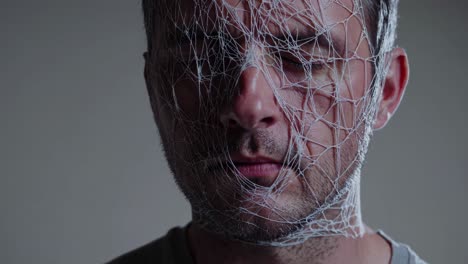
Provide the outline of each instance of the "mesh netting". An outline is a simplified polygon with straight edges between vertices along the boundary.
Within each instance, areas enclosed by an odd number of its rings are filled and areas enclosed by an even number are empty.
[[[191,203],[194,222],[209,231],[251,243],[282,246],[300,243],[309,238],[339,235],[358,237],[363,234],[359,199],[360,170],[369,141],[383,79],[386,69],[385,56],[394,45],[395,11],[387,6],[378,8],[376,15],[372,17],[371,6],[380,7],[370,0],[286,0],[243,1],[221,0],[181,0],[153,3],[154,18],[147,25],[151,34],[147,70],[147,76],[151,100],[167,159],[178,184]]]

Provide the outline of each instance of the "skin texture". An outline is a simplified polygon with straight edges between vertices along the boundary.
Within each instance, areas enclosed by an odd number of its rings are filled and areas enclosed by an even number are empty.
[[[367,146],[363,139],[370,133],[368,128],[379,129],[385,125],[396,110],[404,92],[409,74],[407,57],[405,51],[397,47],[385,57],[389,69],[383,79],[378,101],[369,112],[369,93],[374,73],[371,61],[372,56],[361,18],[352,12],[355,3],[350,0],[337,2],[316,0],[288,2],[290,8],[309,11],[298,12],[285,22],[277,23],[278,19],[292,12],[277,7],[272,13],[264,13],[259,1],[210,1],[202,3],[183,0],[168,8],[168,16],[161,20],[161,32],[154,39],[158,52],[146,53],[145,77],[156,123],[159,129],[166,156],[177,183],[192,205],[193,220],[188,233],[192,254],[198,263],[277,263],[389,263],[390,246],[360,221],[359,200],[353,196],[359,193],[359,169]],[[330,43],[305,46],[308,56],[314,61],[308,71],[297,67],[297,55],[290,49],[281,49],[277,58],[272,56],[271,47],[278,47],[261,36],[274,37],[284,35],[284,28],[294,36],[315,34],[325,28]],[[223,50],[224,68],[212,68],[220,54],[210,58],[208,34],[221,31],[233,43],[236,59],[232,59]],[[315,223],[333,218],[340,233],[358,237],[351,238],[321,231],[302,239],[294,235],[320,230]],[[179,30],[194,23],[203,24],[204,38],[187,41],[177,37]],[[259,243],[282,241],[290,235],[301,243],[287,247],[259,246]],[[206,57],[205,64],[193,64],[193,56],[199,52],[200,57]],[[256,177],[250,162],[261,165],[260,177]],[[204,9],[201,16],[190,17],[201,5]],[[218,19],[221,17],[230,23],[220,29]],[[342,216],[345,206],[351,207],[350,216]],[[209,2],[216,3],[216,8],[210,8]],[[305,224],[305,219],[309,219],[314,224]],[[373,116],[374,120],[366,120],[366,116]],[[325,209],[330,203],[335,209]],[[275,64],[279,56],[281,63]]]
[[[225,239],[225,238],[211,234],[192,226],[189,230],[189,241],[191,248],[191,253],[194,257],[195,263],[295,263],[307,263],[311,264],[328,263],[333,263],[368,264],[390,263],[391,251],[390,245],[374,232],[367,227],[364,237],[357,239],[338,237],[328,237],[312,238],[301,244],[295,246],[285,247],[269,247],[252,245]]]

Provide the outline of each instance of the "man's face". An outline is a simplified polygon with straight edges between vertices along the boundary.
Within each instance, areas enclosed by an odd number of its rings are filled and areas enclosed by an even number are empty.
[[[146,77],[154,113],[168,161],[178,184],[191,203],[195,221],[209,230],[247,241],[278,241],[291,238],[305,229],[317,235],[349,228],[355,223],[360,164],[366,149],[374,109],[371,103],[371,85],[373,81],[373,64],[362,6],[360,0],[290,0],[286,1],[192,0],[172,1],[162,13],[154,40],[156,49],[147,58]]]

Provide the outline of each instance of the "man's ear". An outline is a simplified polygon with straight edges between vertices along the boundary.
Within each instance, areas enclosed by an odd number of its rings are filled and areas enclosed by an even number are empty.
[[[384,83],[381,91],[379,107],[375,120],[373,128],[377,130],[382,128],[386,125],[397,109],[403,97],[409,78],[409,67],[407,53],[401,48],[395,48],[390,52],[389,65],[390,63],[388,70],[384,79]]]

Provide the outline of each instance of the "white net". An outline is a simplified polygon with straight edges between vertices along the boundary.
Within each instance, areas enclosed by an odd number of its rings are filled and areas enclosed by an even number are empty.
[[[394,3],[382,5],[379,1],[367,0],[236,0],[179,0],[175,1],[147,1],[147,29],[150,34],[146,73],[151,100],[167,159],[178,184],[191,203],[194,222],[207,230],[250,243],[283,246],[300,243],[309,238],[340,235],[357,237],[363,234],[359,199],[360,170],[369,141],[383,79],[386,69],[385,56],[393,46],[396,17]]]

